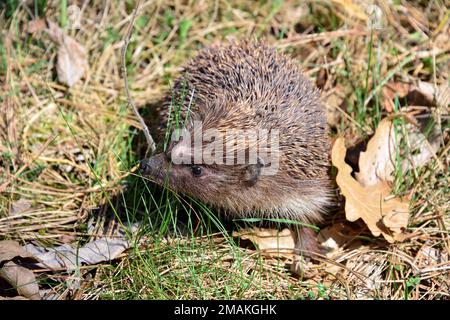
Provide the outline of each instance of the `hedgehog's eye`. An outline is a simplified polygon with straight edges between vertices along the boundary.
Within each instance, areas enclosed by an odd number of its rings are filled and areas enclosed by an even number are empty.
[[[199,166],[192,166],[191,169],[193,175],[197,177],[200,176],[201,176],[202,172],[202,168]]]

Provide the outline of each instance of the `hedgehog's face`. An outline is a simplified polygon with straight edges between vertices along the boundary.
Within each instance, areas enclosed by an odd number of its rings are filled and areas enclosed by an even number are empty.
[[[194,164],[175,164],[171,161],[170,154],[161,153],[141,162],[141,173],[160,185],[166,186],[175,191],[189,194],[202,200],[219,188],[224,179],[224,175],[211,166],[207,166]]]
[[[177,161],[173,161],[174,152],[160,153],[148,159],[141,161],[140,170],[143,176],[146,176],[158,184],[169,187],[173,191],[184,193],[192,196],[204,202],[220,207],[229,207],[230,202],[234,202],[240,198],[244,198],[248,201],[245,195],[245,190],[258,187],[257,182],[259,178],[261,165],[228,165],[185,163],[176,164]],[[179,147],[177,151],[181,151]]]

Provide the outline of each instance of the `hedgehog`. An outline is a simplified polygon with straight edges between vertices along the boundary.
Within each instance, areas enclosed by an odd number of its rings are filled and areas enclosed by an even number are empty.
[[[168,186],[172,190],[191,196],[216,208],[227,215],[236,218],[286,219],[301,222],[293,225],[297,239],[297,248],[305,253],[322,252],[311,229],[300,225],[315,224],[322,220],[331,204],[332,189],[329,176],[330,160],[329,150],[330,146],[325,110],[320,98],[320,92],[304,75],[295,61],[264,42],[241,40],[242,41],[211,45],[203,49],[185,65],[160,110],[167,131],[179,132],[168,141],[164,151],[140,162],[141,173],[159,184]],[[214,139],[204,139],[195,145],[194,140],[206,132],[212,132],[216,134]],[[207,161],[196,154],[205,155],[204,151],[214,143],[215,148]]]

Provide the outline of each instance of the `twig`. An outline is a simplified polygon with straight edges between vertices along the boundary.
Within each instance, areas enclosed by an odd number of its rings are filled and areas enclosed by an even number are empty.
[[[154,141],[144,120],[138,111],[132,99],[129,91],[129,87],[127,75],[126,62],[126,53],[128,45],[129,44],[134,23],[140,3],[140,0],[139,0],[133,12],[132,18],[129,24],[122,49],[122,67],[121,65],[122,72],[122,76],[124,80],[125,88],[127,99],[128,106],[131,106],[132,109],[143,129],[148,145],[145,155],[146,158],[150,149],[152,154],[155,150],[155,145]]]

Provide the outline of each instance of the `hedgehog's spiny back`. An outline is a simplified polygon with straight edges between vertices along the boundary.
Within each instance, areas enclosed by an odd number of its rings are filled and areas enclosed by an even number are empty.
[[[280,163],[280,170],[295,178],[315,178],[326,176],[329,164],[326,118],[318,90],[302,75],[298,67],[294,62],[263,43],[242,41],[243,42],[212,46],[203,50],[187,64],[181,77],[175,82],[174,89],[175,98],[183,92],[184,108],[186,110],[190,100],[190,94],[185,94],[195,88],[195,104],[191,112],[206,122],[208,126],[220,129],[278,129],[280,133],[280,147],[283,153]]]

